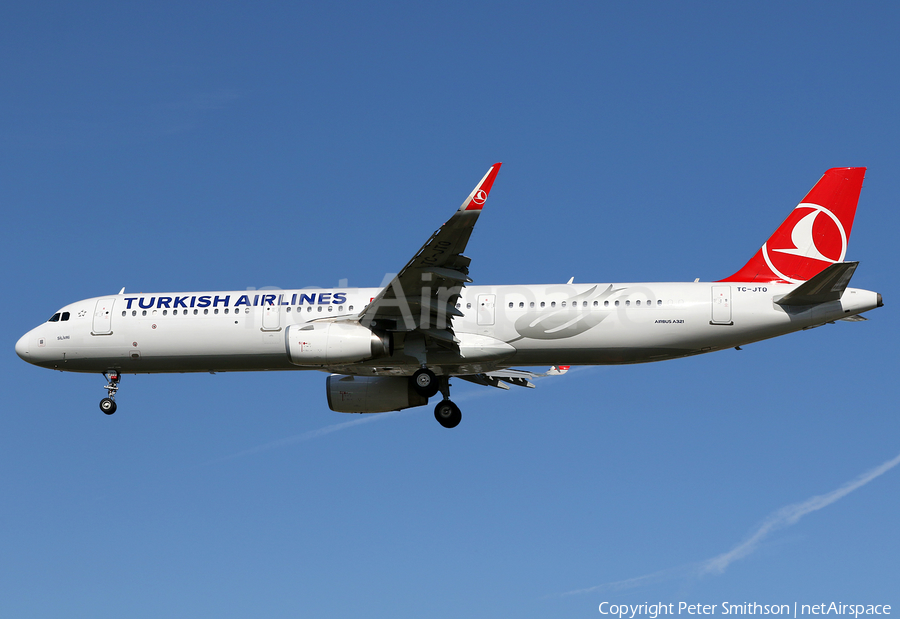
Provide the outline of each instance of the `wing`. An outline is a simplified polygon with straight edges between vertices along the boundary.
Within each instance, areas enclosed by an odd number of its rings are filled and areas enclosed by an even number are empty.
[[[470,259],[462,254],[488,196],[501,164],[496,162],[489,170],[450,219],[437,230],[394,278],[359,315],[360,323],[365,326],[392,331],[419,332],[424,336],[427,343],[458,350],[458,342],[452,328],[452,318],[463,314],[454,307],[463,286],[472,281],[468,276]]]
[[[479,385],[498,387],[504,389],[509,389],[507,383],[517,386],[532,388],[536,386],[528,379],[562,375],[569,371],[569,366],[552,366],[547,372],[541,373],[537,373],[524,370],[509,369],[489,372],[471,375],[461,375],[457,377]]]

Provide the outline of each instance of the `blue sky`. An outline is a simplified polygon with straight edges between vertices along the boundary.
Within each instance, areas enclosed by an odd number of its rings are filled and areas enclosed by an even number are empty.
[[[599,603],[702,602],[900,604],[899,469],[893,469],[788,526],[777,526],[723,572],[698,575],[695,566],[740,546],[782,509],[832,492],[900,454],[896,383],[898,222],[900,10],[890,3],[604,3],[304,4],[134,3],[10,4],[0,11],[0,200],[4,291],[0,465],[0,615],[6,617],[593,616]],[[842,323],[714,355],[631,367],[585,368],[512,392],[455,384],[464,422],[452,432],[436,425],[429,407],[376,417],[348,417],[327,410],[322,373],[125,376],[113,418],[99,412],[103,377],[54,373],[24,364],[12,351],[17,338],[68,302],[118,291],[200,290],[376,284],[405,263],[496,160],[505,162],[467,250],[477,284],[718,279],[738,270],[828,167],[869,166],[847,258],[861,261],[852,285],[882,292],[887,303],[864,323]],[[632,588],[614,584],[652,574]]]

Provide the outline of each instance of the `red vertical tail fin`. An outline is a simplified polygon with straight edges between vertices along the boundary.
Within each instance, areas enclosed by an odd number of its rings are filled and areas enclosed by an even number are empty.
[[[720,280],[727,282],[776,282],[797,283],[809,280],[830,265],[844,260],[866,168],[835,168],[828,170],[773,234],[744,267],[730,277]]]

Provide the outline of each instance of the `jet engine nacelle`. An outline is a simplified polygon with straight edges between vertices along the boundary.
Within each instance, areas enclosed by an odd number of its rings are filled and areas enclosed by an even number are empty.
[[[378,334],[356,323],[338,322],[315,322],[302,325],[291,325],[286,332],[289,360],[296,365],[319,365],[337,363],[349,363],[389,356],[392,351],[390,334]]]
[[[395,377],[359,376],[332,374],[327,377],[326,388],[329,408],[335,412],[356,413],[376,413],[400,410],[427,404],[428,400],[415,391],[409,377]]]

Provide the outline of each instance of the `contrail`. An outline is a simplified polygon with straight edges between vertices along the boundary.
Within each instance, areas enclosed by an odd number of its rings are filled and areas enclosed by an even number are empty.
[[[300,434],[280,439],[251,448],[237,453],[212,460],[202,464],[204,466],[221,462],[313,439],[354,426],[388,418],[400,414],[416,412],[412,409],[397,411],[375,414],[368,414],[356,419],[331,425],[315,430],[308,431]],[[457,401],[463,401],[485,396],[490,396],[499,391],[485,389],[481,391],[474,391],[463,394],[453,399]],[[569,373],[595,368],[584,367],[572,368]],[[536,382],[546,377],[535,377]]]
[[[760,542],[775,530],[793,525],[806,515],[824,508],[857,489],[863,486],[900,464],[900,454],[892,459],[864,473],[833,491],[822,495],[813,496],[805,501],[786,506],[772,513],[751,536],[731,550],[702,563],[700,573],[702,575],[713,572],[722,573],[734,561],[752,553]]]
[[[814,496],[802,502],[790,504],[775,511],[745,540],[727,552],[698,563],[692,563],[651,573],[646,575],[624,580],[606,583],[588,588],[570,591],[561,595],[570,595],[598,591],[623,590],[642,586],[678,577],[689,577],[698,578],[711,573],[720,574],[733,562],[751,554],[763,540],[775,531],[795,524],[804,516],[828,506],[857,489],[865,485],[900,464],[900,453],[897,456],[875,467],[828,493]]]
[[[565,596],[598,591],[617,591],[629,589],[664,581],[670,580],[676,577],[686,577],[696,573],[697,564],[688,564],[662,570],[641,576],[623,580],[605,583],[587,588],[565,592],[561,595]]]
[[[392,417],[404,411],[394,411],[383,413],[366,415],[353,420],[330,425],[325,427],[280,439],[267,443],[204,463],[206,465],[217,463],[277,448],[310,440],[354,426]]]

